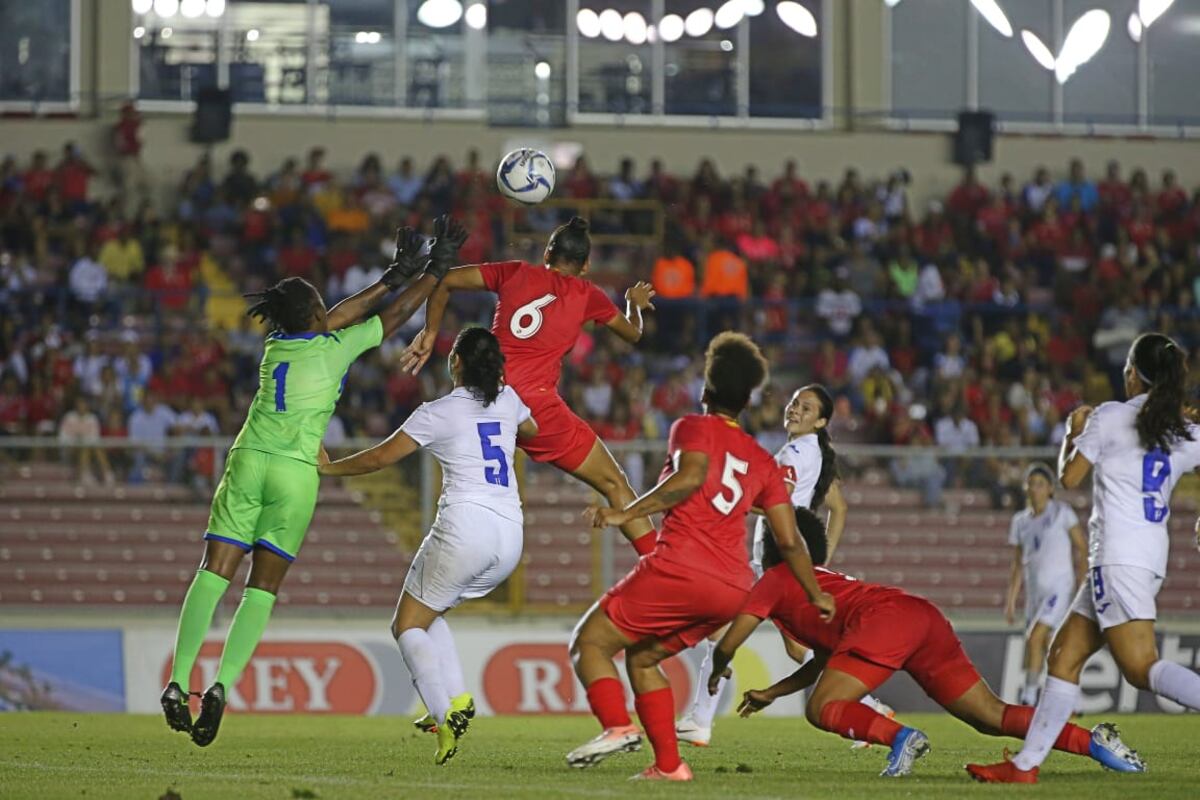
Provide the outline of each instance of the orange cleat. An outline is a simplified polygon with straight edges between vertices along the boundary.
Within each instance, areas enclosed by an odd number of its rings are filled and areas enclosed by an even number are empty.
[[[670,773],[662,771],[656,765],[652,765],[640,773],[631,777],[630,780],[676,781],[693,781],[693,774],[686,762],[681,761],[680,766]]]
[[[1015,765],[1006,750],[1004,761],[992,765],[968,764],[964,768],[975,781],[983,783],[1009,783],[1036,784],[1038,780],[1039,768],[1035,767],[1028,771],[1022,770]]]

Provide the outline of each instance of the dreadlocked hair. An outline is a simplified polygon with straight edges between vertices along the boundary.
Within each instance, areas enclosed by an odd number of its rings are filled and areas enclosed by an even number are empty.
[[[462,362],[462,383],[485,407],[491,405],[496,399],[502,388],[503,370],[505,360],[497,337],[485,328],[477,327],[468,327],[461,331],[450,352],[458,355]]]
[[[810,384],[799,388],[799,393],[810,392],[816,396],[820,405],[820,419],[825,420],[827,424],[815,431],[822,458],[821,467],[809,508],[816,510],[823,504],[830,487],[839,476],[836,452],[833,447],[828,425],[832,418],[834,410],[833,399],[827,388],[820,384]]]
[[[303,332],[309,329],[316,317],[319,297],[316,289],[304,279],[297,277],[288,277],[263,291],[243,295],[253,303],[247,311],[247,315],[262,320],[272,332],[291,334]]]
[[[1193,440],[1184,413],[1186,369],[1186,357],[1182,349],[1169,337],[1158,333],[1147,333],[1137,338],[1130,349],[1129,362],[1148,391],[1148,396],[1136,419],[1136,427],[1141,445],[1147,450],[1159,449],[1169,454],[1173,442],[1177,440]]]

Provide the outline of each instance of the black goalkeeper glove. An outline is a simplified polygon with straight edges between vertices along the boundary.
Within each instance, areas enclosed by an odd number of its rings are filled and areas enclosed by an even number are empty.
[[[396,236],[396,247],[392,263],[384,272],[381,280],[389,290],[399,289],[426,266],[429,256],[422,256],[421,251],[424,246],[424,238],[412,228],[406,226],[398,229]]]
[[[468,233],[460,222],[448,215],[442,215],[435,220],[434,227],[435,239],[430,251],[430,260],[424,274],[434,276],[440,282],[449,270],[458,263],[458,251],[468,238]]]

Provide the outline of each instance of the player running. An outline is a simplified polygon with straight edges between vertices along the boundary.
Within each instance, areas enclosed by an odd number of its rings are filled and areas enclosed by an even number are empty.
[[[626,342],[637,343],[643,331],[642,311],[652,308],[653,288],[640,282],[626,292],[626,312],[622,315],[603,290],[584,279],[590,267],[591,244],[586,222],[577,217],[553,231],[544,252],[544,266],[515,261],[467,266],[451,270],[428,303],[425,327],[405,352],[403,367],[415,373],[430,357],[451,291],[490,291],[499,295],[491,331],[499,338],[506,360],[505,382],[514,388],[538,419],[539,435],[518,445],[535,461],[548,462],[579,479],[604,496],[613,508],[624,508],[636,498],[626,476],[592,428],[574,414],[557,392],[563,357],[572,349],[587,321],[602,324]],[[651,520],[643,516],[627,520],[620,528],[641,555],[652,551],[655,541]]]
[[[641,734],[631,722],[613,658],[622,649],[638,715],[654,748],[655,762],[636,779],[691,781],[691,769],[679,758],[672,691],[658,663],[699,642],[728,622],[739,610],[753,581],[745,545],[745,518],[753,506],[764,510],[784,561],[825,617],[833,616],[833,601],[817,587],[808,555],[797,535],[789,497],[778,465],[735,421],[766,376],[767,365],[757,346],[743,335],[726,331],[714,338],[707,349],[702,415],[688,415],[676,421],[670,432],[667,461],[657,486],[624,509],[590,507],[586,514],[598,529],[665,510],[663,528],[655,549],[590,609],[573,632],[570,651],[574,666],[603,732],[567,755],[568,765],[586,768],[613,754],[641,749]]]
[[[1036,705],[1041,673],[1050,639],[1068,614],[1069,602],[1086,575],[1087,547],[1082,527],[1074,510],[1070,505],[1053,497],[1055,477],[1048,465],[1038,462],[1029,466],[1025,474],[1026,508],[1014,515],[1011,523],[1009,543],[1015,547],[1005,613],[1007,622],[1012,625],[1024,575],[1026,614],[1025,681],[1020,697],[1021,705]]]
[[[860,700],[899,670],[906,671],[931,698],[960,720],[986,735],[1024,737],[1030,728],[1033,708],[1005,704],[983,681],[944,615],[931,602],[893,587],[859,581],[821,567],[816,570],[818,585],[835,599],[839,614],[828,624],[775,553],[769,540],[764,549],[764,573],[716,649],[712,691],[739,647],[766,618],[815,651],[814,659],[767,689],[747,691],[738,712],[745,717],[768,706],[773,700],[813,687],[806,705],[806,716],[814,726],[850,739],[862,738],[892,748],[882,777],[898,777],[910,774],[914,762],[930,750],[926,734],[882,715]],[[1124,771],[1145,770],[1137,754],[1122,743],[1114,726],[1104,723],[1089,731],[1070,724],[1051,742],[1056,749],[1090,757],[1109,768]],[[808,509],[796,509],[795,522],[815,564],[823,563],[825,554],[825,526]]]
[[[396,331],[425,301],[454,261],[466,235],[459,224],[442,216],[435,225],[436,236],[428,257],[420,255],[424,242],[418,234],[404,227],[398,231],[395,260],[378,283],[326,311],[320,292],[301,278],[289,278],[254,296],[248,314],[262,319],[270,329],[260,367],[260,386],[241,429],[228,454],[224,472],[213,498],[204,555],[181,608],[170,680],[160,699],[169,727],[188,733],[197,745],[206,746],[216,738],[225,706],[226,688],[235,684],[249,661],[266,627],[281,583],[301,547],[316,504],[319,480],[317,466],[320,444],[352,362]],[[244,594],[230,626],[215,681],[202,695],[200,713],[193,725],[185,689],[216,607],[247,552],[254,552]],[[388,292],[399,287],[423,269],[424,274],[375,316],[366,317],[370,309]]]
[[[1155,641],[1156,597],[1165,577],[1168,560],[1170,497],[1180,477],[1200,467],[1200,427],[1187,421],[1184,411],[1186,356],[1175,342],[1160,333],[1147,333],[1134,340],[1123,371],[1127,402],[1105,402],[1094,410],[1084,405],[1071,414],[1059,458],[1059,478],[1068,490],[1080,485],[1093,468],[1093,510],[1089,523],[1089,581],[1080,588],[1050,650],[1046,682],[1026,745],[1014,758],[992,765],[967,765],[973,778],[985,782],[1036,783],[1040,766],[1079,702],[1079,677],[1087,659],[1107,644],[1124,678],[1135,688],[1151,691],[1194,710],[1200,710],[1200,676],[1183,665],[1160,658]]]
[[[455,389],[449,395],[421,405],[392,436],[376,446],[331,463],[325,458],[319,469],[322,475],[341,476],[371,473],[407,457],[422,447],[428,449],[443,467],[443,487],[437,516],[410,567],[391,627],[416,688],[430,714],[417,725],[438,734],[435,764],[442,765],[454,756],[475,712],[472,696],[466,692],[460,661],[444,614],[465,599],[482,598],[506,579],[519,563],[523,544],[523,514],[512,464],[518,436],[527,439],[536,435],[539,427],[516,392],[502,383],[504,360],[497,337],[481,327],[462,330],[448,358]]]

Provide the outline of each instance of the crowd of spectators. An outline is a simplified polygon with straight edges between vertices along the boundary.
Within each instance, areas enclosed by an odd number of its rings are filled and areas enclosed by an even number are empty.
[[[1126,349],[1138,332],[1155,327],[1191,346],[1200,341],[1200,190],[1190,196],[1169,170],[1155,180],[1112,161],[1098,181],[1074,160],[1057,179],[1043,168],[1025,180],[1007,173],[985,186],[969,168],[948,196],[914,204],[906,171],[870,179],[849,168],[839,182],[808,182],[793,161],[771,178],[752,167],[725,177],[706,159],[690,177],[670,175],[656,159],[642,168],[629,158],[600,175],[582,157],[559,177],[556,198],[582,202],[599,232],[647,231],[643,217],[620,212],[619,202],[651,200],[662,206],[662,241],[644,245],[646,237],[595,249],[590,277],[615,292],[636,279],[652,279],[660,296],[643,342],[632,349],[601,332],[586,332],[567,362],[562,392],[610,442],[663,437],[671,419],[692,409],[699,394],[700,358],[707,337],[721,328],[745,329],[765,345],[774,380],[757,398],[746,424],[771,448],[782,441],[782,408],[790,388],[810,380],[826,383],[837,399],[833,441],[937,445],[950,449],[1055,443],[1071,407],[1116,397]],[[135,457],[115,459],[99,451],[78,456],[87,478],[141,480],[150,469],[171,478],[212,471],[211,456],[160,448],[169,435],[234,434],[254,393],[263,332],[246,318],[241,294],[294,274],[316,283],[330,304],[376,281],[389,258],[397,224],[425,228],[441,212],[458,214],[472,232],[462,259],[539,258],[545,234],[569,209],[523,211],[526,234],[512,235],[489,167],[472,151],[457,170],[446,157],[421,170],[406,156],[393,166],[370,154],[349,174],[334,174],[321,147],[261,175],[242,150],[221,167],[204,155],[152,201],[139,174],[106,193],[91,185],[98,170],[70,143],[54,164],[46,153],[0,163],[0,435],[126,436],[141,448]],[[416,378],[398,370],[398,354],[420,320],[355,366],[329,431],[329,442],[386,435],[419,403],[446,390],[444,370],[428,368]],[[988,481],[996,475],[928,458],[894,469],[896,481],[920,487],[934,506],[947,482]],[[453,308],[438,346],[445,352],[458,325],[489,319],[491,300],[471,296]]]

